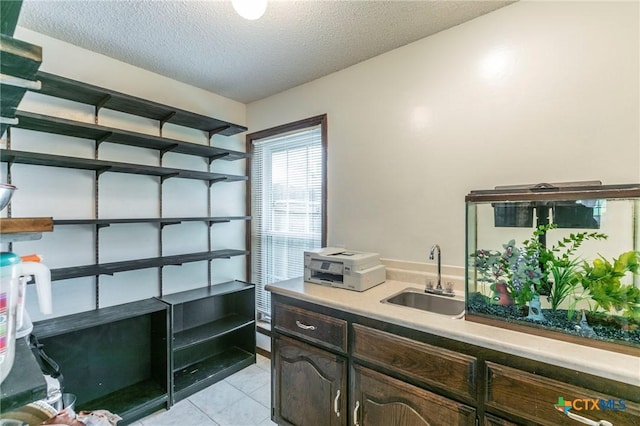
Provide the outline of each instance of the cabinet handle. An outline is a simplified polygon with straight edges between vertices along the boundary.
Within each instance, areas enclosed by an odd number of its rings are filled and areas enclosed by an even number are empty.
[[[360,405],[358,400],[356,402],[353,414],[353,418],[354,426],[360,426],[358,420],[358,413]]]
[[[303,323],[298,320],[296,320],[296,325],[300,328],[306,330],[312,330],[312,331],[316,329],[316,327],[312,325],[307,325]]]
[[[568,417],[581,423],[583,423],[592,426],[613,426],[613,424],[605,420],[601,420],[597,421],[592,420],[567,411],[566,414]]]
[[[337,417],[340,417],[339,405],[339,401],[341,393],[341,392],[339,389],[336,394],[336,396],[334,400],[334,411]]]

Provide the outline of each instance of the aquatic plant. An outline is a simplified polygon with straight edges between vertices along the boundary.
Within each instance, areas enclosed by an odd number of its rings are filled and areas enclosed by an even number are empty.
[[[539,264],[537,252],[516,247],[514,239],[503,245],[503,251],[479,250],[470,256],[475,258],[474,264],[480,273],[479,281],[491,283],[490,289],[494,292],[494,298],[499,298],[499,288],[503,283],[512,299],[518,306],[523,306],[536,295],[536,288],[543,276]]]
[[[548,294],[547,298],[551,305],[551,310],[556,310],[569,296],[573,296],[579,283],[578,276],[581,269],[582,260],[574,256],[578,248],[587,240],[600,240],[608,238],[606,234],[595,232],[586,232],[572,233],[564,237],[551,247],[547,247],[540,242],[540,236],[545,234],[550,230],[557,228],[555,224],[539,225],[534,231],[531,239],[524,241],[524,246],[530,251],[539,253],[539,259],[544,279],[540,280],[538,292]],[[573,316],[571,308],[567,315]]]
[[[496,294],[499,284],[504,284],[514,302],[520,306],[524,306],[538,294],[547,294],[553,310],[557,310],[561,303],[574,293],[579,282],[578,277],[582,260],[574,256],[578,248],[587,240],[598,240],[607,238],[606,234],[595,232],[582,232],[569,234],[550,247],[545,246],[540,240],[550,230],[557,228],[555,224],[539,225],[533,232],[532,237],[524,241],[522,247],[517,247],[514,239],[503,245],[503,252],[483,249],[477,251],[471,255],[474,259],[474,265],[480,273],[479,281],[491,283],[490,289]]]
[[[578,279],[584,289],[588,291],[588,295],[595,303],[592,310],[596,311],[600,308],[607,312],[613,311],[617,314],[640,321],[640,289],[632,284],[624,284],[620,281],[629,273],[640,276],[640,251],[628,251],[613,259],[613,264],[602,256],[594,260],[592,265],[585,261],[582,265],[583,271],[579,274]]]

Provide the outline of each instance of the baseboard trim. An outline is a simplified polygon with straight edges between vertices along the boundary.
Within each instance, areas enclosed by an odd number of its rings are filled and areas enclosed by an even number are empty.
[[[262,348],[258,347],[256,347],[256,353],[260,355],[270,359],[271,357],[271,353],[268,351]]]
[[[261,325],[263,324],[259,322],[257,323],[256,329],[257,333],[258,333],[271,337],[271,333],[270,324]]]

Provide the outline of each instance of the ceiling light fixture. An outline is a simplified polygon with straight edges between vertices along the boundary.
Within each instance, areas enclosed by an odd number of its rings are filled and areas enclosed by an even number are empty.
[[[236,12],[242,17],[249,20],[257,20],[265,13],[267,5],[267,0],[232,0],[232,4]]]

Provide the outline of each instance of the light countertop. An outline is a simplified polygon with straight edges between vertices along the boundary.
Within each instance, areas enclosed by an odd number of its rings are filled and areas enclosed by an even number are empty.
[[[301,277],[268,285],[266,290],[282,295],[349,312],[428,333],[488,348],[633,385],[640,386],[640,358],[633,356],[500,328],[405,307],[380,302],[381,300],[407,288],[421,288],[419,284],[389,280],[364,292],[359,292],[304,282]]]

